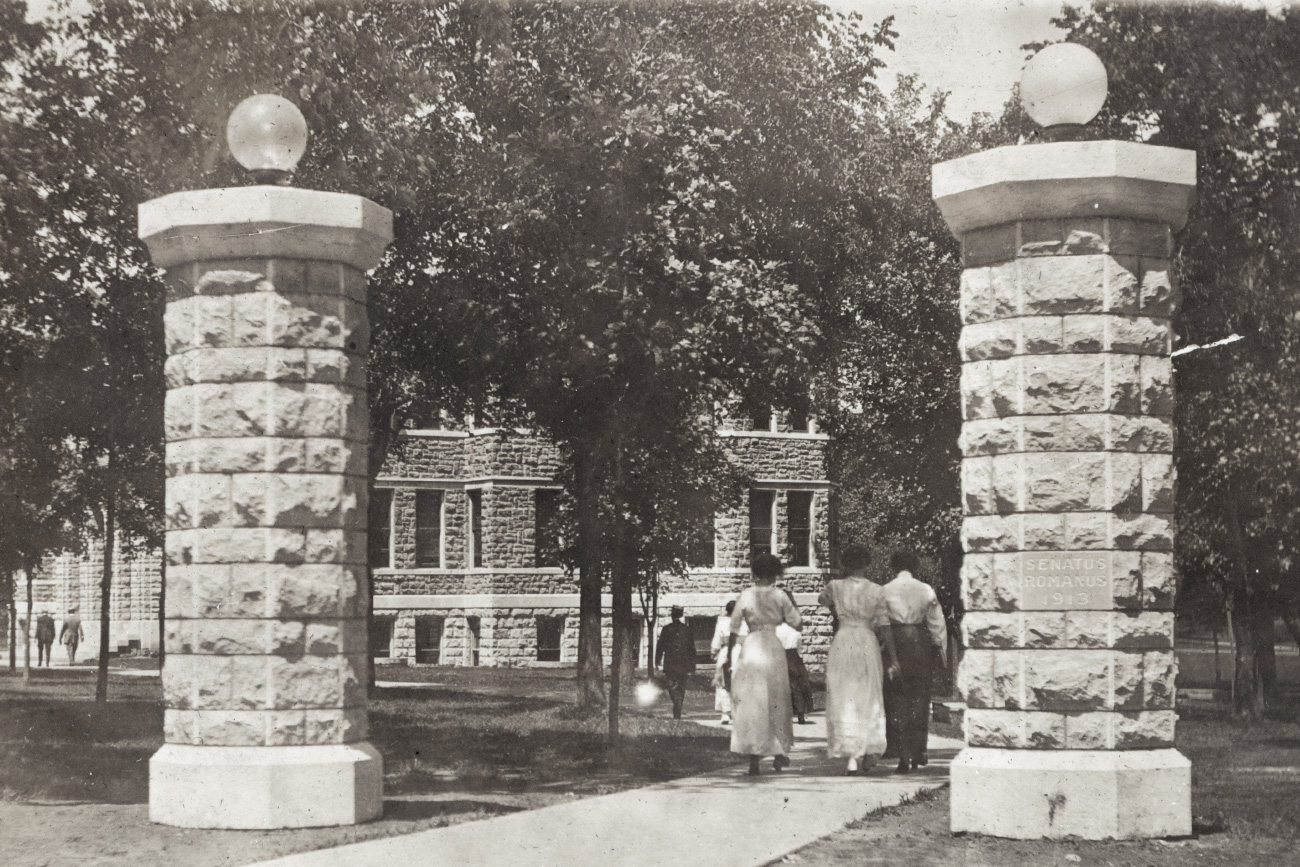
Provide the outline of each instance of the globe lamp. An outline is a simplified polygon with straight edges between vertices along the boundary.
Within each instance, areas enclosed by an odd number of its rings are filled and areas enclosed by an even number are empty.
[[[307,124],[299,108],[288,100],[274,94],[257,94],[242,101],[231,114],[227,123],[226,136],[231,153],[242,166],[250,171],[257,182],[287,184],[306,149],[308,134]]]
[[[1107,99],[1108,79],[1105,67],[1095,53],[1080,44],[1058,43],[1046,47],[1033,56],[1023,70],[1020,85],[1020,96],[1023,107],[1033,120],[1043,128],[1045,137],[1051,140],[1078,138],[1084,126],[1095,118]]]

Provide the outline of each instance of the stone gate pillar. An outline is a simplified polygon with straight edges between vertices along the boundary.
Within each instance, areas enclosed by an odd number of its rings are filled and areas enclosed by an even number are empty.
[[[967,704],[964,749],[952,765],[951,829],[1011,837],[1135,838],[1190,834],[1190,762],[1174,749],[1175,699],[1171,321],[1179,297],[1170,271],[1171,233],[1182,229],[1196,188],[1194,152],[1117,141],[1088,141],[999,148],[934,166],[932,191],[949,227],[962,240],[961,339],[964,647],[959,682]]]
[[[157,823],[206,828],[279,828],[352,824],[381,814],[382,760],[366,739],[366,546],[368,421],[365,368],[368,332],[364,271],[377,263],[392,236],[391,213],[359,196],[271,186],[178,192],[140,205],[139,231],[169,282],[166,312],[166,457],[167,657],[162,674],[165,697],[165,743],[150,762],[150,818]]]

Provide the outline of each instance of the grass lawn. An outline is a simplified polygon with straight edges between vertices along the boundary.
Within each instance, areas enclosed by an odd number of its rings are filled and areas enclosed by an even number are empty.
[[[852,864],[935,865],[942,867],[1004,867],[1008,865],[1094,865],[1110,867],[1181,867],[1186,864],[1213,867],[1271,867],[1300,864],[1300,716],[1290,707],[1276,718],[1254,725],[1233,724],[1222,711],[1182,711],[1177,733],[1178,748],[1192,760],[1194,835],[1186,840],[1123,842],[1060,841],[1016,841],[972,835],[954,836],[949,832],[949,794],[946,788],[929,794],[904,807],[881,811],[784,859],[805,867],[839,867]]]
[[[585,719],[572,711],[572,672],[551,670],[420,669],[407,670],[428,683],[383,690],[371,704],[371,741],[385,757],[385,818],[359,827],[268,832],[184,830],[150,824],[147,819],[148,758],[161,746],[161,693],[158,679],[112,674],[109,704],[95,706],[93,671],[38,671],[25,691],[19,677],[0,674],[0,865],[131,865],[167,863],[196,867],[243,864],[285,854],[499,815],[704,772],[734,763],[725,733],[665,718],[667,706],[624,713],[622,742],[612,746],[605,737],[605,715]],[[711,695],[692,694],[692,708],[711,710]]]

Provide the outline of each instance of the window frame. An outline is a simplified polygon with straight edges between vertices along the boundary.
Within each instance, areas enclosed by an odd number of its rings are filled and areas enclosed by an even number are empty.
[[[749,534],[748,542],[749,558],[751,566],[756,553],[774,553],[777,539],[776,490],[767,488],[751,488],[749,493],[748,508]],[[756,549],[755,540],[756,525],[754,521],[755,509],[755,499],[758,495],[769,498],[767,513],[767,523],[765,527],[768,536],[766,549],[761,551]]]
[[[416,569],[445,569],[446,515],[446,492],[439,488],[414,489],[413,553],[414,565]],[[421,539],[428,528],[421,528],[421,501],[433,496],[438,497],[435,514],[437,535],[430,562],[422,562],[422,553],[430,553],[424,550]]]
[[[806,567],[811,568],[817,566],[813,543],[815,524],[815,492],[800,490],[787,491],[787,538],[790,554],[789,565],[793,567]],[[795,536],[796,531],[795,516],[801,512],[807,525],[798,528],[804,537],[801,544],[797,543]],[[796,500],[801,500],[806,497],[806,508],[800,509],[795,506]],[[803,562],[798,562],[801,558],[797,555],[802,555]]]

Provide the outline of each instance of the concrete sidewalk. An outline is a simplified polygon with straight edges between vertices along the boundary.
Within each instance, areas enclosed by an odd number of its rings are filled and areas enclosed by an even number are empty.
[[[825,758],[825,718],[815,713],[809,726],[795,726],[796,742],[790,769],[773,774],[771,760],[764,761],[762,777],[748,778],[744,764],[713,773],[566,804],[262,862],[262,867],[387,867],[398,865],[474,867],[659,867],[678,867],[684,858],[713,867],[758,867],[824,837],[867,814],[947,783],[949,762],[961,745],[959,741],[931,736],[930,765],[906,776],[892,775],[893,762],[880,764],[870,777],[844,776],[844,762]],[[717,728],[715,715],[696,722]]]

